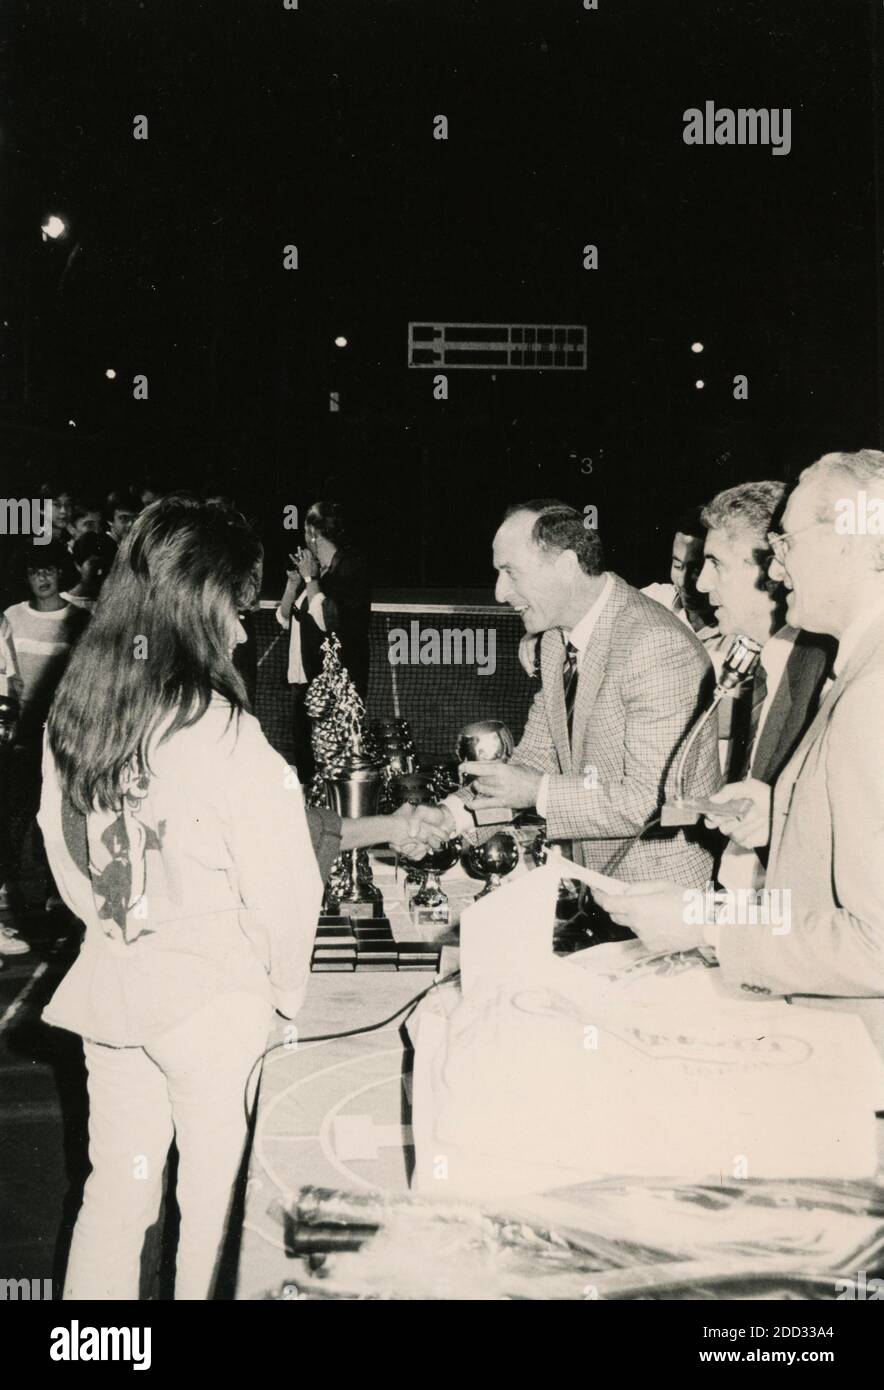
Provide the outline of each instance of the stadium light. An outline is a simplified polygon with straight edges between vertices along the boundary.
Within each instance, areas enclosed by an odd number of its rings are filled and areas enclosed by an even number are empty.
[[[56,240],[63,236],[67,233],[68,226],[65,220],[59,216],[53,214],[48,217],[41,227],[41,231],[43,240]]]

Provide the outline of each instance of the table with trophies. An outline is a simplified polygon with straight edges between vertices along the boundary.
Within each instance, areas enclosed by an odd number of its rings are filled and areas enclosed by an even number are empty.
[[[293,1270],[286,1243],[285,1213],[302,1187],[406,1191],[413,1157],[410,1128],[411,1056],[403,1024],[417,996],[457,969],[457,927],[461,910],[482,893],[493,892],[507,874],[527,872],[526,857],[543,858],[542,838],[535,828],[489,827],[476,847],[455,839],[418,862],[399,859],[391,850],[351,850],[339,855],[327,880],[304,1005],[295,1024],[277,1018],[264,1065],[247,1186],[236,1297],[250,1300],[278,1292]],[[380,719],[366,729],[362,702],[339,663],[335,638],[326,643],[324,670],[308,691],[318,771],[307,802],[332,808],[343,818],[391,812],[404,802],[432,805],[458,786],[457,763],[510,756],[513,738],[501,721],[487,720],[465,727],[449,757],[421,757],[402,718]]]

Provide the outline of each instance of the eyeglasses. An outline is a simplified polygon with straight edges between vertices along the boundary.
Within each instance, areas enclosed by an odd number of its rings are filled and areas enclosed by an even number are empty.
[[[804,527],[788,533],[767,532],[767,541],[775,559],[780,563],[784,561],[789,549],[789,544],[794,537],[817,527],[823,523],[817,520]]]

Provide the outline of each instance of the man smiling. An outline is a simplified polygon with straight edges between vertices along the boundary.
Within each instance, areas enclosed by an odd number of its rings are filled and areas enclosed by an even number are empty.
[[[708,873],[711,858],[696,831],[652,831],[633,844],[629,843],[657,816],[681,745],[711,690],[712,670],[704,649],[682,621],[603,568],[601,541],[577,510],[557,500],[540,500],[510,508],[494,539],[493,556],[498,577],[495,597],[519,612],[528,633],[541,634],[542,689],[535,698],[521,741],[510,763],[465,763],[462,770],[476,776],[477,807],[536,808],[546,819],[550,841],[571,841],[577,862],[628,879],[663,870],[677,882],[691,884]],[[718,783],[716,735],[711,725],[701,735],[688,775],[692,795],[706,796]],[[449,802],[456,825],[465,828],[463,807]]]
[[[835,525],[839,501],[862,490],[884,501],[884,452],[828,453],[804,472],[784,511],[781,530],[769,537],[775,558],[769,574],[784,583],[789,624],[839,638],[834,682],[773,789],[754,779],[727,790],[730,797],[745,796],[751,806],[725,828],[735,842],[750,847],[770,846],[766,889],[791,891],[791,931],[779,934],[760,924],[694,926],[671,919],[663,884],[636,885],[629,893],[599,899],[615,921],[633,928],[653,949],[677,949],[705,941],[714,947],[727,980],[755,992],[856,997],[884,995],[884,857],[881,852],[884,821],[884,737],[880,715],[884,697],[884,539],[873,534],[840,534]]]

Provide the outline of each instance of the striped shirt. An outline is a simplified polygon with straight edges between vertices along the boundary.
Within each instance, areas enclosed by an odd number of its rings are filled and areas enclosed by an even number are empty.
[[[51,611],[43,611],[32,608],[29,602],[25,601],[7,608],[5,615],[12,633],[15,655],[22,684],[22,723],[19,728],[23,733],[37,731],[44,720],[65,666],[70,649],[82,629],[84,614],[70,605]]]

